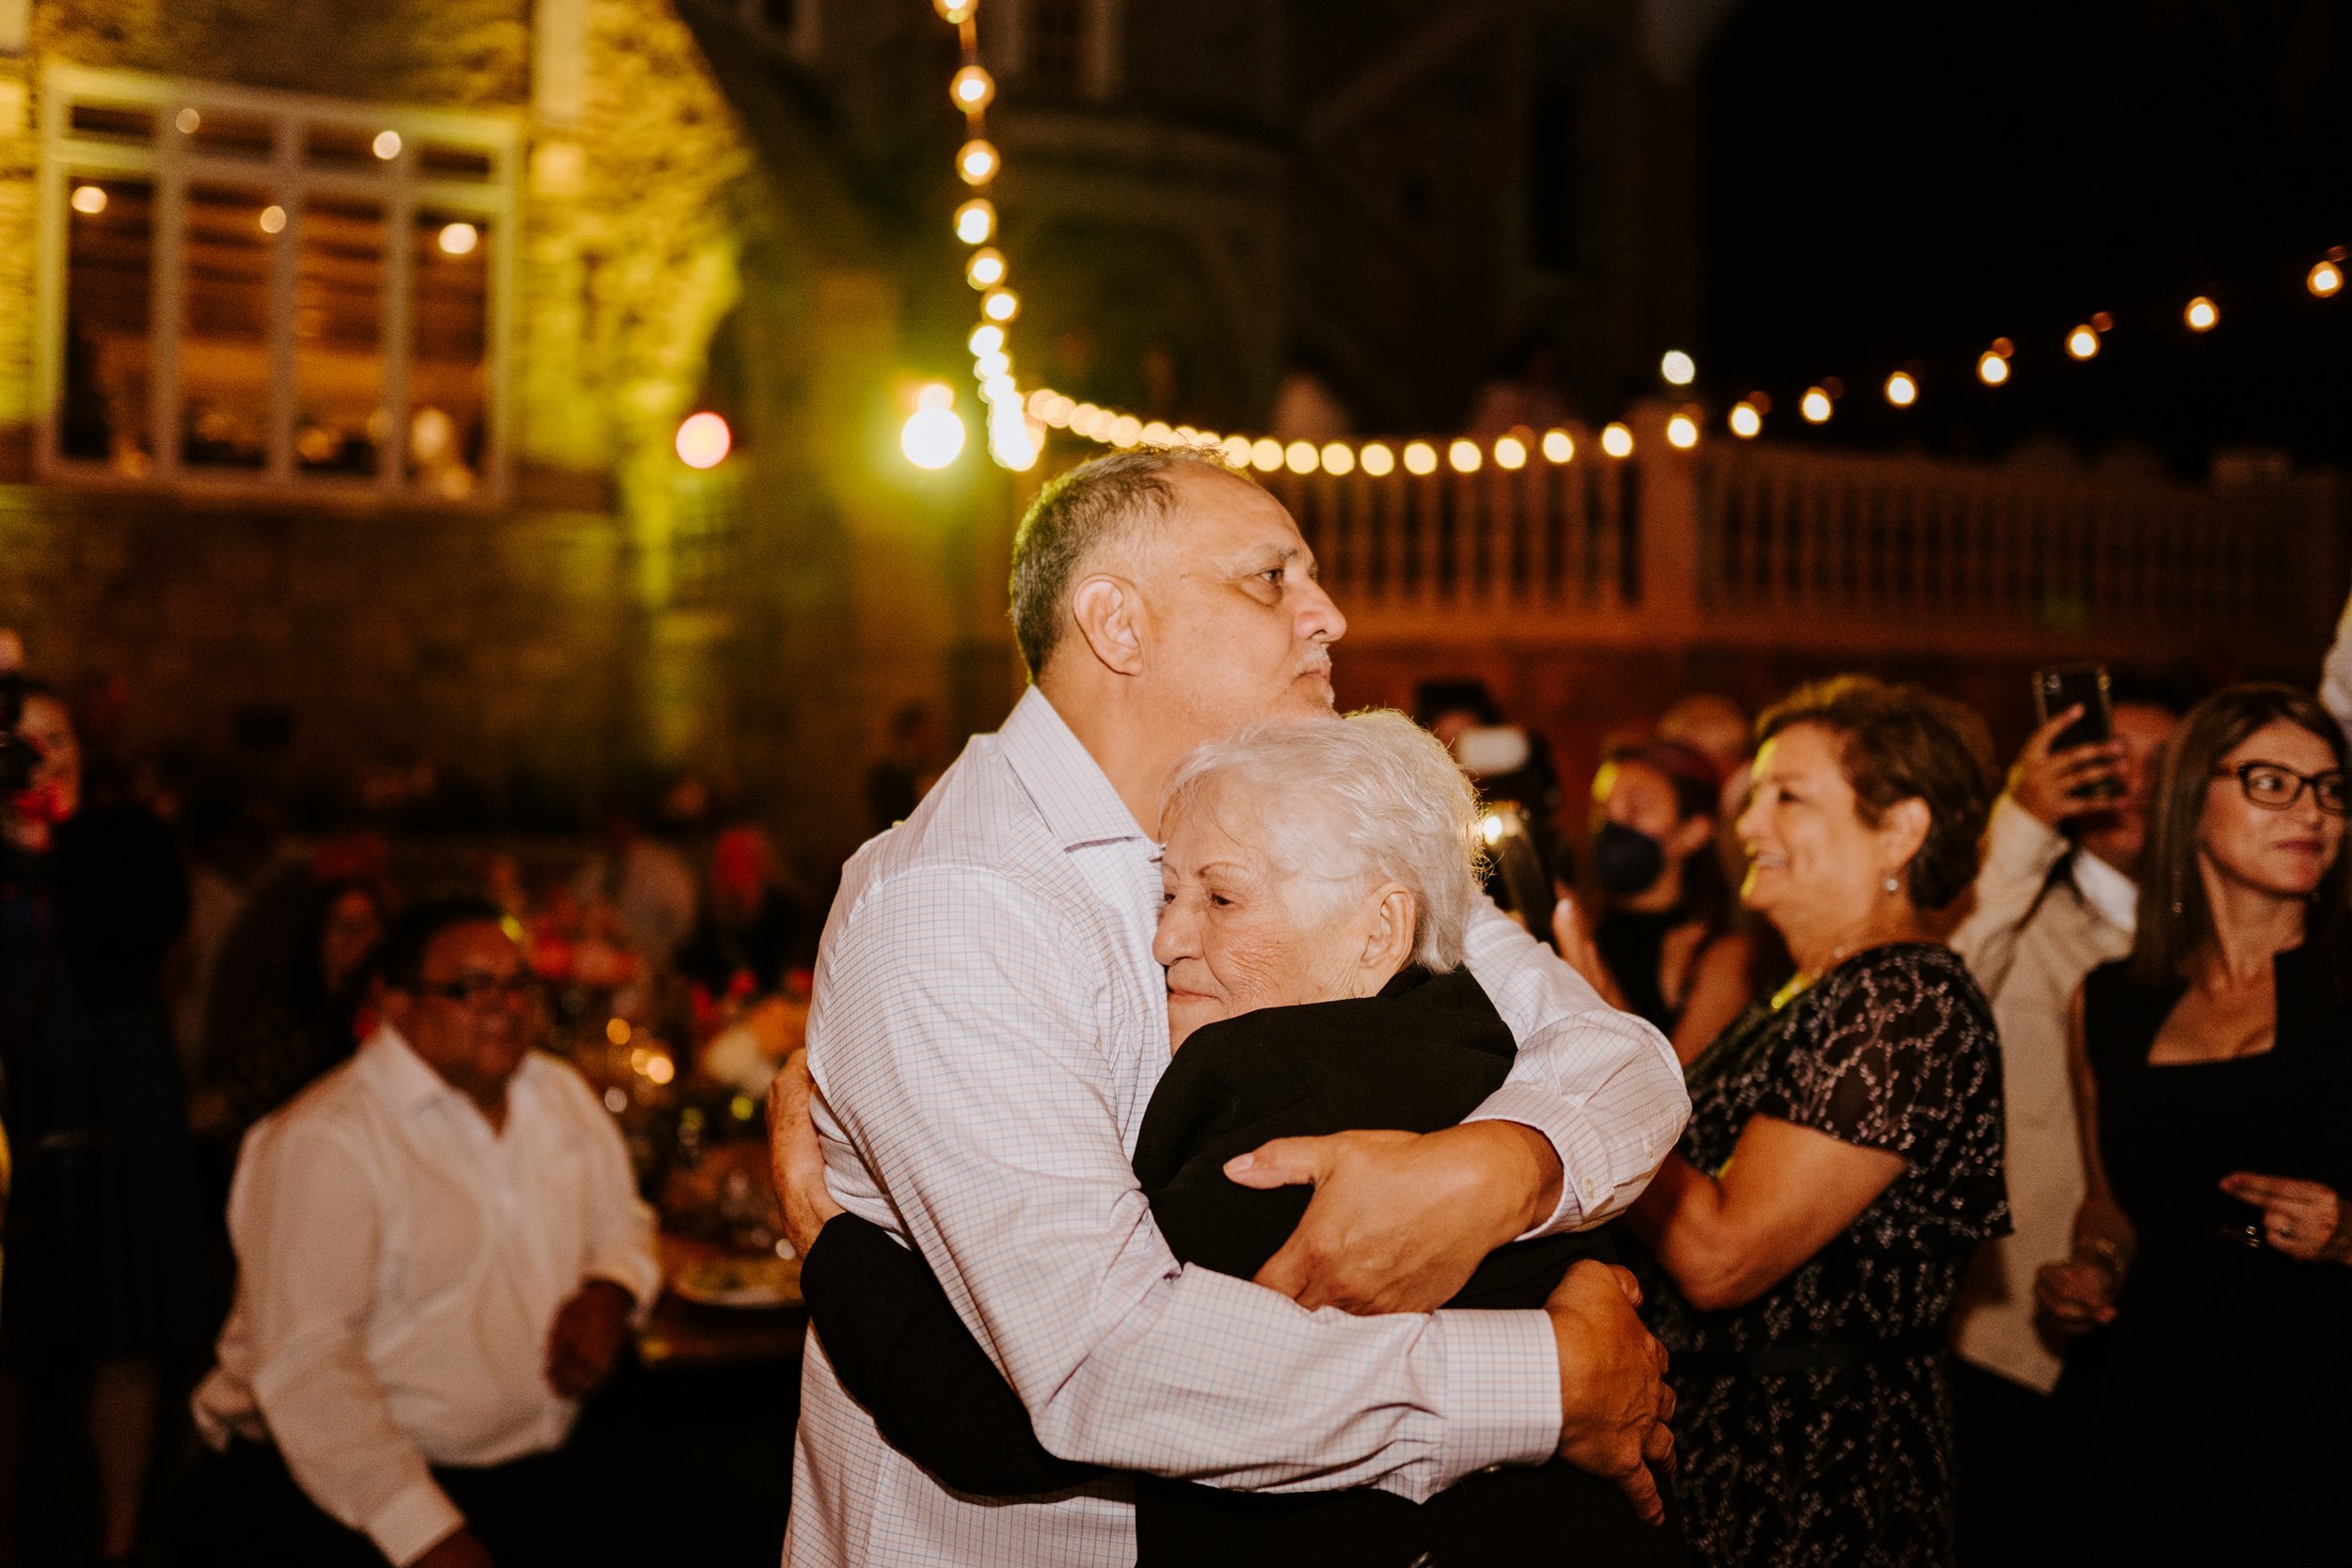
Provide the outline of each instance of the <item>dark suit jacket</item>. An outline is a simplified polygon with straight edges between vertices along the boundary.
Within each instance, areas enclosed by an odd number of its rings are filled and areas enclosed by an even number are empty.
[[[1265,1009],[1200,1028],[1175,1055],[1148,1105],[1134,1164],[1155,1218],[1178,1259],[1248,1279],[1291,1235],[1312,1196],[1310,1188],[1247,1189],[1223,1177],[1223,1163],[1271,1139],[1373,1128],[1425,1132],[1458,1124],[1503,1082],[1517,1049],[1508,1028],[1467,970],[1442,975],[1410,968],[1374,998]],[[1423,1506],[1375,1490],[1272,1495],[1238,1493],[1146,1476],[1136,1478],[1139,1563],[1412,1563],[1425,1553],[1438,1563],[1680,1562],[1679,1535],[1641,1526],[1615,1487],[1557,1464],[1471,1477]],[[1038,1443],[1024,1406],[961,1321],[927,1266],[878,1228],[846,1214],[829,1224],[806,1259],[802,1283],[818,1336],[844,1386],[874,1415],[884,1436],[952,1488],[990,1497],[1053,1493],[1101,1473],[1053,1456]],[[1584,1233],[1516,1243],[1491,1254],[1449,1307],[1536,1308],[1577,1258],[1611,1256],[1606,1239]]]

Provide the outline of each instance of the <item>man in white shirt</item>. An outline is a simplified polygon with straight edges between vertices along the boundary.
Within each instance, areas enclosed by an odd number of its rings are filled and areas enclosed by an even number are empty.
[[[2136,882],[2153,781],[2179,716],[2164,703],[2126,687],[2113,709],[2113,742],[2054,752],[2053,743],[2075,715],[2058,714],[2027,741],[1993,812],[1972,911],[1950,940],[1993,1006],[2002,1045],[2006,1166],[2014,1230],[1979,1251],[1952,1319],[1962,1555],[1964,1562],[2003,1563],[2034,1558],[2047,1543],[2072,1458],[2062,1452],[2049,1401],[2061,1369],[2059,1353],[2036,1322],[2035,1277],[2042,1266],[2066,1258],[2087,1181],[2068,1060],[2068,1022],[2074,998],[2090,970],[2129,955],[2136,927]]]
[[[978,737],[907,822],[867,845],[848,866],[819,958],[808,1051],[832,1196],[917,1248],[1023,1399],[1047,1449],[1072,1459],[1262,1491],[1378,1485],[1419,1500],[1473,1470],[1565,1455],[1656,1506],[1645,1461],[1667,1453],[1660,1354],[1606,1273],[1575,1271],[1545,1312],[1435,1312],[1487,1252],[1521,1234],[1599,1224],[1636,1196],[1688,1117],[1678,1065],[1656,1030],[1606,1007],[1575,974],[1483,901],[1470,933],[1470,966],[1522,1042],[1511,1078],[1469,1124],[1423,1137],[1373,1132],[1281,1143],[1235,1163],[1235,1177],[1263,1186],[1311,1180],[1319,1189],[1301,1229],[1252,1284],[1176,1263],[1152,1221],[1129,1163],[1144,1108],[1169,1053],[1164,975],[1150,953],[1161,894],[1155,845],[1161,783],[1192,746],[1263,720],[1326,721],[1332,712],[1329,648],[1345,631],[1290,515],[1256,484],[1196,455],[1136,451],[1084,465],[1041,494],[1015,543],[1014,619],[1035,684],[996,736]],[[951,1493],[886,1444],[809,1341],[787,1560],[793,1564],[1132,1564],[1136,1551],[1129,1488],[1116,1479],[1034,1501],[975,1501]],[[779,1095],[779,1156],[795,1130]]]
[[[224,1458],[218,1482],[219,1561],[470,1568],[579,1560],[562,1549],[588,1512],[565,1485],[561,1455],[582,1400],[613,1371],[638,1311],[660,1287],[651,1211],[639,1199],[622,1137],[593,1091],[571,1067],[530,1049],[537,1019],[532,981],[494,905],[472,898],[420,904],[396,920],[381,952],[380,1027],[348,1062],[252,1130],[241,1149],[228,1216],[241,1271],[235,1306],[194,1408],[200,1431]]]

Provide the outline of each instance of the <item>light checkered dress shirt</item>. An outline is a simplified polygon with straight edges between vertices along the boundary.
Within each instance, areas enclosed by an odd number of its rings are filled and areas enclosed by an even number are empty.
[[[1155,851],[1098,766],[1040,692],[1030,689],[997,736],[977,737],[909,821],[871,842],[850,863],[823,940],[807,1037],[831,1188],[844,1206],[914,1245],[1028,1408],[1043,1445],[1070,1459],[1260,1491],[1379,1486],[1419,1500],[1485,1465],[1541,1462],[1555,1449],[1559,1422],[1556,1343],[1541,1312],[1457,1311],[1368,1318],[1306,1310],[1272,1291],[1176,1261],[1157,1229],[1130,1164],[1145,1108],[1169,1055],[1163,974],[1150,953],[1161,892]],[[1470,967],[1523,1044],[1508,1081],[1479,1112],[1542,1130],[1562,1156],[1565,1197],[1545,1231],[1596,1224],[1630,1202],[1680,1132],[1688,1107],[1677,1061],[1655,1029],[1603,1006],[1587,985],[1489,905],[1470,929]],[[1128,1486],[1113,1479],[1042,1501],[999,1502],[953,1493],[889,1447],[809,1338],[786,1560],[794,1565],[1133,1564],[1136,1547]]]

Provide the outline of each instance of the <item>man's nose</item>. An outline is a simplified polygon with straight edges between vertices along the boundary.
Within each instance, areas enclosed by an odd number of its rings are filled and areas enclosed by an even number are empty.
[[[1344,637],[1347,627],[1346,617],[1320,584],[1310,579],[1300,603],[1299,625],[1301,640],[1335,642]]]

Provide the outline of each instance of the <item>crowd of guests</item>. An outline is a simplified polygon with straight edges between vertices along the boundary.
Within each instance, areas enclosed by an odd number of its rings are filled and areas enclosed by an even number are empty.
[[[2118,683],[2106,740],[2065,745],[2080,709],[2052,715],[2002,769],[1983,721],[1949,699],[1856,674],[1804,686],[1752,719],[1726,697],[1696,694],[1606,746],[1587,789],[1568,791],[1547,746],[1473,681],[1432,682],[1413,715],[1279,730],[1189,752],[1155,800],[1166,902],[1152,952],[1168,982],[1171,1065],[1137,1101],[1133,1173],[1179,1260],[1263,1279],[1308,1200],[1260,1205],[1218,1173],[1271,1135],[1454,1126],[1503,1084],[1524,1000],[1490,981],[1515,964],[1475,879],[1613,1006],[1654,1024],[1680,1066],[1691,1111],[1671,1153],[1611,1224],[1497,1250],[1451,1304],[1555,1310],[1566,1292],[1617,1292],[1607,1259],[1669,1359],[1674,1453],[1636,1454],[1622,1496],[1565,1450],[1521,1487],[1470,1476],[1418,1510],[1364,1487],[1300,1502],[1144,1479],[1135,1489],[1145,1560],[1230,1560],[1279,1541],[1370,1561],[1528,1560],[1568,1532],[1596,1561],[1924,1564],[2328,1556],[2352,1401],[2352,1145],[2344,990],[2352,984],[2352,876],[2344,860],[2351,637],[2316,688],[2245,683],[2201,694]],[[0,1042],[8,1153],[0,1489],[63,1430],[95,1455],[97,1560],[473,1565],[600,1560],[576,1507],[580,1406],[613,1376],[662,1283],[644,1165],[595,1075],[553,1057],[567,994],[590,1051],[652,1037],[730,1090],[755,1096],[800,1039],[820,915],[755,826],[710,823],[691,852],[626,812],[559,872],[480,856],[456,895],[403,883],[383,835],[362,830],[290,847],[254,814],[172,821],[115,777],[85,779],[68,704],[29,684],[17,733],[35,759],[0,847]],[[925,1260],[831,1197],[819,1172],[795,1227],[827,1367],[893,1446],[971,1498],[1086,1492],[1110,1469],[1049,1447],[1020,1369],[991,1358]],[[934,721],[907,709],[867,784],[879,825],[914,812],[937,778]],[[1482,814],[1507,802],[1550,877],[1547,908],[1481,858]],[[145,1523],[189,1386],[202,1449],[167,1541]],[[1302,855],[1263,800],[1319,800],[1327,854]]]

